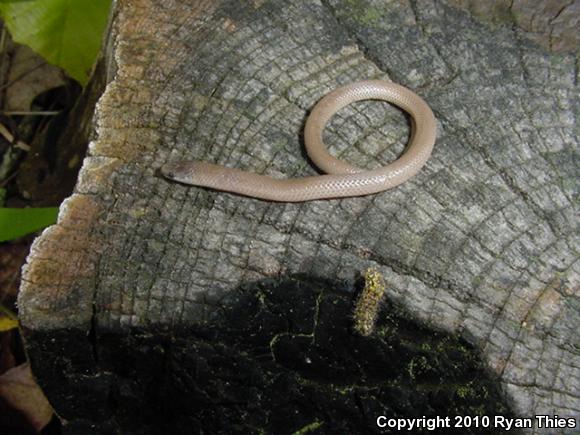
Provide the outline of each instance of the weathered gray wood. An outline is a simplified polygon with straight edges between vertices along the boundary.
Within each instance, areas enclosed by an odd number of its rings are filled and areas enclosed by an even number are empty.
[[[374,265],[393,286],[389,298],[432,326],[459,333],[481,348],[491,370],[499,375],[508,395],[521,415],[548,414],[580,416],[578,242],[574,204],[578,188],[577,58],[571,53],[551,54],[508,27],[489,27],[443,2],[321,1],[127,1],[119,1],[111,39],[112,78],[98,104],[95,120],[97,139],[91,145],[74,195],[63,205],[59,223],[36,240],[26,269],[19,303],[35,370],[48,392],[74,419],[80,414],[62,398],[67,387],[79,398],[83,387],[110,376],[97,365],[100,352],[98,334],[181,329],[200,320],[230,290],[244,282],[298,273],[352,281],[356,273]],[[434,155],[419,175],[395,190],[370,197],[296,204],[275,204],[166,182],[156,171],[163,163],[183,158],[200,159],[267,174],[290,177],[317,173],[303,156],[300,135],[306,115],[315,102],[333,87],[363,78],[388,78],[411,88],[426,99],[438,117],[439,131]],[[335,117],[327,130],[333,152],[359,166],[375,167],[395,158],[407,141],[408,125],[400,111],[368,101],[348,107]],[[58,372],[58,385],[49,375]]]
[[[476,0],[449,0],[449,3],[471,12],[475,16],[487,22],[497,23],[513,27],[517,31],[523,36],[553,51],[577,50],[580,40],[580,35],[577,29],[580,21],[580,0],[489,0],[484,2]]]

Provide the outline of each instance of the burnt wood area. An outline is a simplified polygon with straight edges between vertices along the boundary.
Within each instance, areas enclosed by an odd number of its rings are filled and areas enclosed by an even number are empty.
[[[22,327],[33,371],[64,424],[63,433],[390,433],[376,425],[376,417],[418,418],[438,415],[580,416],[580,318],[578,240],[578,57],[576,40],[577,2],[528,2],[531,12],[517,2],[495,1],[488,15],[469,1],[300,0],[118,0],[98,79],[107,82],[92,119],[93,137],[74,192],[62,205],[58,223],[37,237],[25,267],[19,300]],[[291,204],[270,202],[169,182],[158,173],[163,164],[179,160],[202,160],[281,178],[318,174],[303,152],[302,129],[311,107],[331,89],[360,79],[388,79],[410,88],[426,100],[438,119],[438,136],[433,155],[419,174],[394,190],[365,197]],[[325,138],[333,155],[361,167],[376,168],[393,160],[402,152],[410,134],[411,122],[403,112],[383,102],[365,101],[343,108],[326,127]],[[374,333],[365,338],[352,331],[354,304],[367,269],[377,270],[388,284]],[[577,428],[535,428],[524,433],[574,433]],[[471,427],[456,433],[490,433],[490,429]]]

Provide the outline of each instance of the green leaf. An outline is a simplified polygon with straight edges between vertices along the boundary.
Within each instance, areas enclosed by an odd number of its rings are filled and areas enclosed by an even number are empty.
[[[0,316],[0,332],[5,332],[18,327],[18,320],[13,319],[13,318],[2,316]]]
[[[29,0],[31,1],[0,2],[0,14],[15,41],[29,46],[48,61],[61,67],[72,77],[84,85],[87,83],[91,68],[95,61],[100,47],[102,35],[107,21],[111,0]]]
[[[48,208],[0,208],[0,241],[12,240],[33,232],[37,231],[56,222],[58,211],[58,207],[50,207]]]

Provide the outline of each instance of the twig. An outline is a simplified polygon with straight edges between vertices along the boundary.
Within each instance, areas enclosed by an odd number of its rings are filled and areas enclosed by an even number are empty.
[[[18,175],[19,171],[17,168],[12,174],[8,176],[0,182],[0,188],[4,188],[10,181]]]
[[[3,111],[2,114],[9,116],[52,116],[57,115],[62,112],[60,111]]]
[[[25,77],[25,76],[46,65],[46,61],[41,63],[24,72],[17,77],[10,81],[0,86],[0,91],[2,91]]]
[[[31,146],[21,141],[18,141],[14,143],[14,137],[6,127],[2,124],[0,124],[0,134],[9,142],[15,147],[27,152],[31,150]]]
[[[18,318],[15,313],[12,312],[12,311],[0,304],[0,312],[4,314],[4,315],[12,320],[18,320]]]

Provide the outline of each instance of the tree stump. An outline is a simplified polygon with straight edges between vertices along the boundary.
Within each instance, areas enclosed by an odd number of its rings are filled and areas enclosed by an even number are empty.
[[[74,194],[63,203],[58,222],[35,241],[25,269],[19,302],[23,330],[34,373],[71,433],[141,432],[146,428],[168,429],[201,428],[206,414],[194,415],[200,403],[232,407],[259,403],[260,394],[223,396],[219,404],[206,394],[238,380],[241,386],[253,385],[253,366],[287,370],[268,386],[289,397],[313,383],[326,387],[344,376],[343,395],[352,394],[355,383],[371,391],[384,383],[372,365],[357,364],[358,380],[347,376],[350,371],[311,372],[308,354],[296,340],[313,336],[342,350],[350,319],[343,299],[355,291],[361,272],[372,266],[388,281],[386,307],[381,312],[376,336],[351,345],[366,357],[389,343],[389,313],[396,312],[420,325],[406,336],[427,344],[420,349],[397,337],[408,358],[397,370],[407,371],[409,409],[414,409],[412,385],[426,386],[456,369],[435,370],[427,363],[428,380],[417,378],[417,362],[429,346],[452,360],[455,351],[471,345],[500,389],[486,387],[492,397],[504,396],[516,414],[525,417],[543,414],[578,418],[580,412],[578,242],[574,202],[578,188],[578,59],[572,52],[553,53],[533,42],[517,26],[486,24],[444,1],[426,2],[254,0],[118,0],[106,54],[107,85],[94,113],[94,134]],[[429,103],[438,120],[438,138],[432,158],[418,175],[394,190],[366,197],[292,204],[273,203],[168,182],[157,172],[164,163],[182,159],[203,160],[278,177],[299,177],[318,173],[304,156],[301,134],[307,113],[322,96],[339,85],[368,78],[391,80],[413,89]],[[403,112],[380,102],[360,102],[341,110],[325,130],[333,154],[360,167],[377,167],[395,159],[409,139],[410,125]],[[287,431],[332,431],[331,394],[315,416],[301,418]],[[275,340],[242,346],[259,328],[236,336],[245,326],[235,319],[270,327]],[[354,399],[352,421],[365,421],[371,431],[381,410]],[[248,422],[226,412],[233,432],[252,432]],[[287,403],[272,411],[271,418],[291,418],[298,408]],[[213,370],[229,358],[238,362],[228,375]],[[417,332],[428,326],[436,331],[433,343]],[[268,432],[278,428],[271,420],[253,428]],[[321,333],[327,324],[343,341]],[[202,380],[223,383],[201,388]],[[532,433],[555,433],[537,427]],[[153,422],[155,412],[167,420]]]

